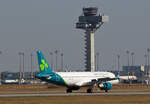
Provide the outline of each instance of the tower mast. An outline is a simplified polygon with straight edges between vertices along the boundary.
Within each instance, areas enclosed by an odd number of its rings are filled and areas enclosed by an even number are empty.
[[[83,15],[79,16],[79,20],[76,24],[76,28],[78,29],[82,29],[85,30],[85,58],[86,56],[85,61],[85,69],[86,67],[85,71],[89,71],[94,72],[95,70],[95,53],[94,38],[94,34],[96,30],[100,28],[100,27],[103,23],[108,21],[108,16],[97,15],[98,8],[94,7],[89,7],[87,8],[83,8]]]

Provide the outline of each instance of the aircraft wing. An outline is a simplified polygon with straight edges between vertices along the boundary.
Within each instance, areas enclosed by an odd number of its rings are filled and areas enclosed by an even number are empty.
[[[77,86],[92,86],[97,83],[102,83],[107,81],[116,80],[116,78],[111,78],[107,77],[105,78],[93,79],[87,80],[83,80],[75,84]]]
[[[105,78],[100,78],[96,81],[100,82],[104,82],[114,80],[116,80],[116,78],[111,78],[107,77]]]

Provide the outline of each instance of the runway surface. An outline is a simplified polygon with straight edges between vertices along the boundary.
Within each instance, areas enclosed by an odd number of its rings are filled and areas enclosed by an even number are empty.
[[[146,95],[150,94],[150,91],[112,91],[114,92],[110,92],[106,93],[102,92],[86,93],[84,92],[80,93],[78,92],[72,93],[56,92],[57,93],[51,92],[53,93],[47,92],[8,92],[4,93],[4,92],[2,93],[1,91],[0,96],[1,97],[32,97],[36,96],[34,97],[41,96],[41,97],[44,96],[42,97],[47,96],[100,96],[109,95],[107,96],[112,95]]]

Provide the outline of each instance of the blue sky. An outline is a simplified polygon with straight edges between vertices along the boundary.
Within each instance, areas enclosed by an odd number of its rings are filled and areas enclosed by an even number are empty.
[[[149,22],[150,15],[149,10],[150,12],[150,0],[60,0],[9,0],[1,0],[0,3],[0,50],[3,52],[0,56],[0,67],[1,71],[19,71],[19,59],[18,52],[25,52],[25,69],[26,71],[30,70],[30,53],[40,48],[49,60],[49,52],[54,52],[56,49],[64,53],[64,66],[68,67],[71,69],[79,69],[84,70],[84,31],[75,28],[75,24],[78,20],[78,16],[82,15],[82,8],[84,7],[95,6],[99,8],[99,13],[103,13],[109,16],[110,20],[109,22],[103,25],[100,29],[96,31],[95,36],[95,42],[96,52],[100,52],[100,64],[101,70],[105,70],[116,69],[117,58],[116,55],[119,54],[121,55],[121,65],[127,65],[126,50],[128,50],[135,53],[135,64],[139,65],[144,64],[144,59],[145,49],[150,47],[149,45],[150,43],[150,20]],[[35,70],[37,70],[36,60],[36,56],[34,57],[35,65]]]

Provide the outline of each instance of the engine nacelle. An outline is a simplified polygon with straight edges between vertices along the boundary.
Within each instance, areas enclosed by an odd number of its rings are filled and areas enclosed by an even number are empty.
[[[102,90],[108,91],[109,90],[112,88],[112,84],[108,82],[105,83],[99,84],[98,83],[98,87]]]

